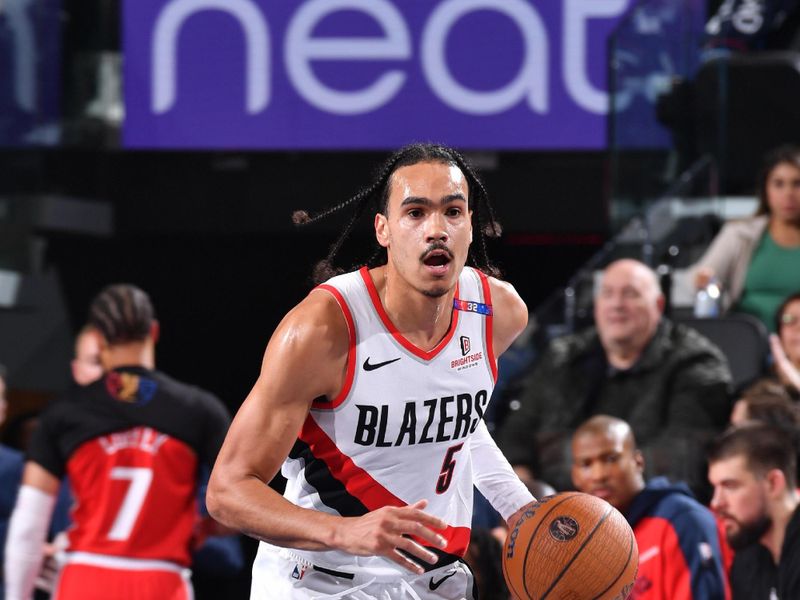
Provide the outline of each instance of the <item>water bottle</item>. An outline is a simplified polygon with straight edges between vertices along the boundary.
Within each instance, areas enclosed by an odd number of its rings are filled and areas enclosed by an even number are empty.
[[[720,316],[721,289],[715,278],[712,278],[705,287],[698,290],[695,298],[694,307],[694,316],[697,318],[712,318]]]

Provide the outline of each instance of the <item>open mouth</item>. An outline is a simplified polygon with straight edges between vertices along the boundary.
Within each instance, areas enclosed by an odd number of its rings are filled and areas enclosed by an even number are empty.
[[[424,257],[423,262],[426,266],[435,267],[441,267],[445,266],[451,262],[451,257],[446,251],[440,250],[436,250],[429,253]]]

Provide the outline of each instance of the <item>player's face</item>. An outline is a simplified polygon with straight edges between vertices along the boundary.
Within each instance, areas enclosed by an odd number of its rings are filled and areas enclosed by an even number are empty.
[[[796,225],[800,225],[800,169],[790,163],[780,163],[770,172],[766,182],[766,195],[771,214],[775,219]]]
[[[74,380],[81,386],[89,385],[100,378],[104,372],[100,361],[100,350],[101,346],[99,333],[92,331],[84,331],[78,338],[76,342],[75,353],[75,357],[71,363],[73,376]]]
[[[465,263],[472,238],[471,214],[468,204],[468,184],[463,174],[457,166],[436,162],[425,162],[399,168],[392,176],[386,214],[376,214],[375,226],[377,241],[388,250],[388,270],[395,272],[413,288],[428,296],[439,297],[453,289]]]
[[[631,261],[623,261],[610,265],[604,273],[595,302],[595,319],[600,337],[606,348],[623,345],[642,350],[654,334],[661,317],[663,302],[661,295],[646,267]]]
[[[782,345],[787,356],[791,362],[800,367],[800,300],[796,300],[791,302],[786,306],[782,315],[779,333]]]
[[[709,479],[714,488],[714,493],[710,507],[722,520],[729,543],[735,548],[741,548],[758,541],[769,528],[770,522],[768,515],[768,484],[764,478],[759,478],[747,468],[745,457],[740,455],[717,461],[709,466]]]
[[[635,496],[644,488],[643,475],[643,461],[640,453],[633,449],[630,443],[626,443],[625,437],[611,431],[606,434],[588,433],[579,434],[573,439],[572,448],[573,459],[572,468],[572,481],[579,491],[597,496],[607,501],[621,511],[626,510]]]

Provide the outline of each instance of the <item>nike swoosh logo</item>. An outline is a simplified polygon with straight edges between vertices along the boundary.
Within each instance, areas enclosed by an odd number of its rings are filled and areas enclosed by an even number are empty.
[[[444,581],[453,576],[458,572],[455,570],[441,578],[438,582],[434,582],[433,577],[429,582],[429,590],[434,591],[440,587]]]
[[[368,357],[363,364],[363,369],[366,371],[371,371],[382,367],[397,361],[400,360],[401,357],[386,361],[372,364],[369,362],[370,358]]]

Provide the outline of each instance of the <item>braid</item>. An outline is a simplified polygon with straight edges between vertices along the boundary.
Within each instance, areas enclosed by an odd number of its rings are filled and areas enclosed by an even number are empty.
[[[487,237],[496,238],[501,235],[502,229],[496,218],[485,187],[477,175],[461,154],[454,150],[451,150],[457,164],[467,179],[471,193],[470,203],[473,208],[477,223],[479,253],[476,258],[474,250],[470,249],[468,263],[491,276],[499,278],[501,274],[499,269],[493,264],[488,255],[487,242]]]
[[[377,212],[386,214],[390,191],[390,178],[399,168],[426,162],[438,162],[457,165],[467,180],[470,192],[469,205],[476,217],[478,238],[477,251],[470,249],[468,263],[492,276],[499,276],[499,271],[489,260],[486,242],[486,237],[499,237],[501,229],[488,198],[487,191],[474,171],[461,154],[454,150],[441,145],[416,143],[406,146],[394,153],[380,168],[373,183],[349,199],[312,216],[302,210],[295,210],[291,218],[296,225],[307,225],[328,217],[347,208],[351,209],[350,218],[339,236],[331,246],[326,257],[314,265],[313,282],[318,283],[344,271],[333,263],[335,258],[370,205]],[[381,257],[386,258],[385,249],[375,242],[376,249],[366,263],[369,267],[377,266]]]
[[[130,284],[117,284],[106,287],[95,297],[90,306],[88,324],[100,331],[110,345],[125,343],[144,340],[150,332],[151,325],[155,319],[155,313],[148,295],[142,290]]]

